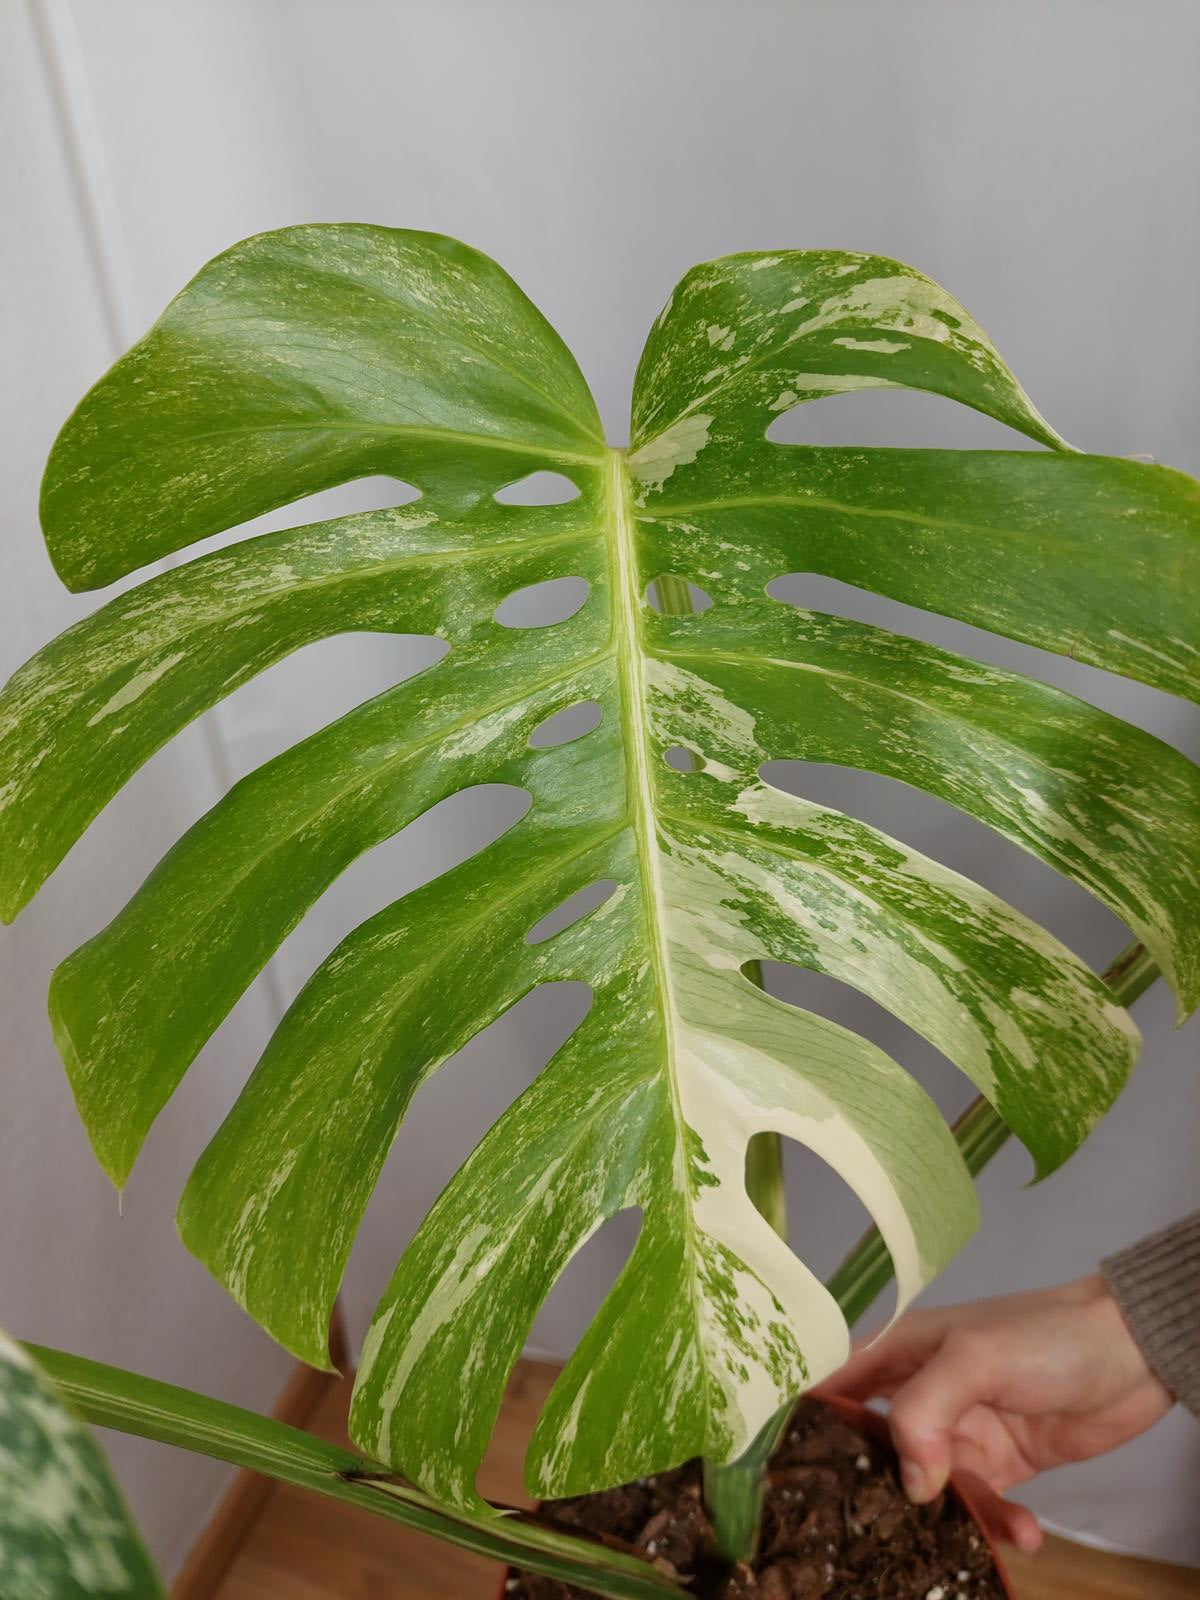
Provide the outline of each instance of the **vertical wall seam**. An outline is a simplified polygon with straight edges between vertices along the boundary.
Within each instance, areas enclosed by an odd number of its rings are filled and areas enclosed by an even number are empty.
[[[114,362],[135,340],[142,330],[135,309],[134,278],[101,140],[83,52],[68,0],[26,0],[53,110],[63,156],[74,197]],[[221,724],[219,705],[200,718],[200,732],[217,784],[225,794],[234,781],[228,741]],[[262,971],[263,984],[277,1023],[286,1009],[282,984],[273,957]],[[168,571],[170,563],[155,563],[155,571]]]
[[[100,143],[87,87],[79,41],[66,0],[26,0],[55,117],[61,150],[74,194],[104,320],[114,359],[132,342],[134,321],[129,292],[130,277],[110,184],[100,154]]]

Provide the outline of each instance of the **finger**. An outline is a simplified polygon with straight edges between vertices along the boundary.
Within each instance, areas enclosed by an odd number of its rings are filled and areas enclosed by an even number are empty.
[[[862,1400],[870,1398],[876,1393],[875,1385],[884,1379],[891,1357],[882,1347],[888,1342],[884,1339],[873,1346],[864,1345],[854,1348],[846,1362],[810,1391],[817,1396],[837,1396]]]
[[[1014,1431],[1025,1419],[1013,1416],[994,1406],[980,1404],[970,1408],[960,1417],[952,1438],[953,1473],[957,1474],[963,1469],[977,1473],[998,1493],[1004,1494],[1014,1487],[1029,1481],[1036,1473],[1022,1449]]]
[[[935,1325],[924,1313],[903,1318],[888,1332],[856,1341],[850,1356],[842,1367],[816,1387],[814,1392],[862,1400],[888,1395],[918,1367],[937,1347],[944,1335],[941,1319]]]
[[[955,1329],[964,1329],[992,1316],[995,1302],[985,1300],[909,1311],[888,1330],[856,1339],[846,1363],[816,1390],[862,1400],[885,1395],[901,1381],[905,1380],[933,1355],[948,1335]]]
[[[1027,1507],[1005,1499],[974,1472],[956,1470],[955,1482],[961,1486],[971,1509],[991,1539],[1011,1544],[1024,1551],[1031,1553],[1041,1547],[1044,1536],[1036,1515]]]
[[[911,1365],[905,1367],[903,1371],[881,1371],[871,1378],[858,1381],[844,1382],[841,1373],[836,1373],[808,1391],[814,1398],[831,1400],[846,1399],[865,1404],[873,1399],[890,1400],[912,1373]]]
[[[945,1487],[952,1461],[952,1431],[970,1407],[993,1400],[997,1381],[995,1342],[986,1334],[969,1328],[952,1328],[930,1359],[896,1392],[888,1415],[892,1438],[901,1459],[901,1477],[906,1493],[915,1504],[928,1502]]]

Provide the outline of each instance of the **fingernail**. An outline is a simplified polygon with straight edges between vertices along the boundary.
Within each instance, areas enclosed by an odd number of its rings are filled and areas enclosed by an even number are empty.
[[[912,1461],[906,1460],[901,1463],[901,1480],[904,1491],[909,1500],[915,1503],[921,1502],[925,1485],[925,1476],[920,1466]]]

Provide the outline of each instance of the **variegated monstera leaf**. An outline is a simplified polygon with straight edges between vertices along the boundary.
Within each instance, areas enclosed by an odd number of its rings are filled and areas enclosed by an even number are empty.
[[[530,1486],[558,1494],[625,1480],[695,1455],[731,1460],[783,1402],[842,1360],[848,1335],[836,1303],[747,1199],[744,1161],[751,1136],[774,1129],[820,1152],[878,1218],[906,1301],[945,1264],[975,1225],[975,1194],[950,1133],[917,1083],[858,1035],[763,993],[745,970],[762,957],[802,965],[851,983],[926,1036],[988,1096],[1046,1173],[1072,1152],[1121,1089],[1136,1052],[1136,1031],[1094,973],[994,895],[853,818],[780,792],[759,771],[777,757],[845,764],[898,778],[971,814],[1084,886],[1135,930],[1189,1010],[1200,995],[1200,770],[1156,739],[1056,689],[876,628],[779,604],[765,588],[787,571],[818,572],[1195,699],[1200,683],[1200,518],[1195,483],[1166,468],[1076,454],[1048,427],[968,313],[921,273],[877,256],[804,251],[733,256],[689,273],[654,326],[636,377],[630,451],[607,448],[584,378],[553,331],[497,265],[448,239],[366,226],[284,229],[243,243],[208,265],[82,403],[56,442],[44,487],[44,528],[54,563],[71,588],[94,588],[304,494],[373,473],[416,484],[419,502],[247,539],[150,578],[72,629],[15,675],[3,699],[3,910],[15,914],[121,784],[182,725],[264,667],[310,640],[354,629],[441,635],[446,656],[250,774],[181,839],[122,913],[57,970],[50,995],[54,1029],[96,1153],[117,1184],[198,1050],[289,931],[349,862],[455,791],[495,781],[528,791],[528,814],[497,842],[364,923],[313,973],[188,1182],[179,1216],[185,1241],[252,1314],[298,1356],[324,1364],[330,1310],[360,1216],[415,1089],[438,1065],[539,983],[582,979],[594,992],[588,1016],[447,1185],[396,1269],[367,1338],[352,1417],[358,1443],[445,1499],[467,1504],[507,1374],[556,1275],[607,1216],[639,1208],[637,1247],[547,1402],[530,1449]],[[765,438],[773,417],[801,402],[872,385],[932,390],[989,414],[1048,448],[1010,453],[778,446]],[[587,580],[587,604],[554,626],[509,629],[494,614],[512,591],[563,575]],[[536,469],[567,474],[580,492],[569,504],[522,508],[493,495]],[[605,903],[549,939],[525,938],[552,909],[598,879],[617,886]],[[585,700],[603,711],[594,732],[551,748],[529,742],[547,717]],[[650,608],[648,584],[694,579],[714,600],[702,614]],[[663,760],[676,745],[693,753],[690,771]]]

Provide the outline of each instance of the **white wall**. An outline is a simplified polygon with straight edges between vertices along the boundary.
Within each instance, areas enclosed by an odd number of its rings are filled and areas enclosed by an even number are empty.
[[[79,205],[26,16],[57,19],[69,62],[67,110],[91,120],[84,151],[120,318],[142,326],[203,260],[239,236],[292,221],[346,218],[445,230],[490,251],[518,278],[580,356],[615,443],[625,436],[629,382],[644,333],[677,276],[695,261],[735,248],[835,244],[899,255],[937,276],[979,316],[1055,425],[1084,449],[1154,455],[1200,471],[1200,402],[1193,377],[1200,334],[1200,139],[1193,98],[1200,57],[1200,9],[1186,0],[912,0],[901,6],[861,0],[592,0],[379,0],[36,0],[0,12],[13,201],[19,222],[0,246],[22,371],[5,437],[4,670],[80,609],[56,590],[35,537],[35,473],[61,416],[110,357]],[[236,774],[414,666],[416,648],[388,638],[325,643],[274,669],[156,759],[1,948],[13,998],[0,1025],[25,1137],[0,1166],[0,1196],[24,1223],[3,1264],[0,1321],[266,1403],[281,1368],[171,1238],[170,1205],[184,1170],[255,1056],[273,1001],[259,991],[239,1007],[156,1130],[119,1224],[87,1159],[40,1016],[47,967],[119,905],[166,843],[215,796],[213,759]],[[1114,1117],[1067,1170],[1031,1192],[1017,1151],[987,1174],[985,1229],[938,1289],[957,1296],[1044,1282],[1085,1270],[1107,1249],[1195,1204],[1197,1027],[1173,1035],[1162,996],[1139,1005],[1148,1058]],[[451,1168],[572,1022],[571,992],[519,1007],[424,1090],[367,1218],[345,1293],[357,1332],[402,1245]],[[1199,1466],[1196,1425],[1179,1416],[1112,1460],[1046,1480],[1030,1497],[1059,1522],[1090,1535],[1200,1562],[1200,1539],[1179,1489]],[[815,773],[810,785],[991,882],[1100,966],[1123,940],[1114,922],[1032,862],[934,804]],[[336,885],[275,963],[276,994],[290,995],[345,929],[453,856],[455,840],[429,830],[371,853]],[[803,437],[886,443],[1014,443],[978,418],[911,397],[871,396],[809,408]],[[542,1347],[565,1349],[628,1245],[618,1225],[577,1261],[538,1325]],[[799,1247],[827,1267],[862,1219],[825,1173],[802,1161],[795,1170]],[[122,1457],[160,1547],[170,1555],[202,1490],[193,1465],[153,1479],[136,1450]],[[1197,752],[1197,718],[1167,700],[1064,665],[1046,671]],[[831,1010],[874,1032],[953,1108],[965,1098],[960,1079],[895,1023],[827,988]],[[968,651],[988,646],[949,624],[934,635]],[[69,1291],[48,1281],[47,1252],[66,1261]],[[835,609],[853,598],[811,584],[804,592]]]
[[[220,794],[210,733],[195,727],[167,753],[149,764],[15,927],[0,932],[0,1051],[5,1087],[0,1133],[0,1208],[7,1219],[0,1255],[0,1322],[18,1335],[75,1350],[260,1408],[269,1408],[292,1363],[234,1307],[178,1242],[172,1217],[182,1180],[269,1032],[273,1010],[262,989],[250,995],[193,1070],[181,1095],[160,1120],[126,1189],[122,1206],[91,1154],[49,1034],[44,997],[51,967],[117,912],[167,845]],[[29,11],[10,4],[0,11],[0,191],[5,381],[0,407],[0,620],[0,678],[96,602],[66,595],[51,570],[38,534],[37,489],[42,464],[58,426],[84,388],[114,358],[119,296],[105,293],[102,243],[90,219],[70,123],[58,113],[54,67]],[[157,1556],[168,1571],[176,1568],[230,1477],[223,1466],[113,1435],[107,1442]]]

